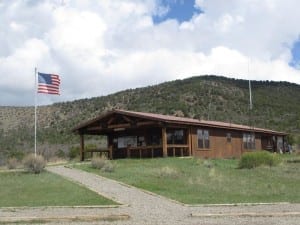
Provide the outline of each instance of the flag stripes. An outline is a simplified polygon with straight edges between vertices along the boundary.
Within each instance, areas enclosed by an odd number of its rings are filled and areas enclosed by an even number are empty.
[[[59,75],[51,74],[38,73],[38,88],[37,92],[39,93],[50,94],[58,95],[60,94],[59,90],[60,84],[60,79]]]

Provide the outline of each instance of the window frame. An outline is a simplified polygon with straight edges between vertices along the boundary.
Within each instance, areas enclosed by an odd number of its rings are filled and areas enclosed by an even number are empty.
[[[181,128],[173,128],[171,129],[167,129],[167,144],[170,145],[186,145],[187,143],[187,133],[185,129]]]
[[[197,131],[197,149],[200,150],[210,150],[210,139],[209,130],[207,129],[202,129],[198,128]]]
[[[232,141],[232,134],[229,132],[227,132],[226,135],[226,141],[227,143],[231,143]]]
[[[243,133],[243,148],[247,150],[256,150],[256,142],[255,133],[253,132],[249,133]]]

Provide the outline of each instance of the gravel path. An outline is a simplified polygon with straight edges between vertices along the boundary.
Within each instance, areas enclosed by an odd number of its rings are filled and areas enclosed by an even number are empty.
[[[104,196],[123,204],[122,206],[115,208],[107,208],[95,207],[87,208],[55,207],[15,209],[0,209],[0,217],[5,218],[21,218],[25,217],[34,218],[36,217],[45,218],[49,217],[54,218],[60,218],[60,224],[99,224],[152,225],[159,224],[182,225],[188,224],[195,225],[202,224],[213,225],[217,224],[234,225],[260,224],[281,225],[296,225],[300,224],[300,204],[287,204],[236,206],[200,206],[190,207],[157,195],[149,193],[133,187],[105,178],[89,173],[80,170],[67,168],[60,166],[49,167],[48,170],[63,176],[69,179],[84,185],[90,189]],[[91,219],[91,221],[69,221],[76,216],[84,216]],[[108,217],[116,218],[118,220],[107,220]],[[58,224],[55,221],[48,224]],[[66,222],[61,218],[67,218]]]

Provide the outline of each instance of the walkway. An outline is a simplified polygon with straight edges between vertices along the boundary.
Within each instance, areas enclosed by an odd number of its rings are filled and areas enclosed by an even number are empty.
[[[90,189],[104,196],[123,204],[122,206],[115,208],[61,208],[63,207],[39,209],[41,208],[17,210],[13,212],[4,212],[0,210],[0,215],[8,217],[12,215],[20,217],[25,217],[36,216],[45,217],[50,216],[58,218],[75,216],[88,216],[97,218],[104,218],[111,216],[118,218],[123,218],[123,220],[109,221],[101,220],[100,224],[151,225],[159,224],[182,225],[189,224],[193,225],[206,224],[210,225],[219,224],[239,224],[243,225],[247,224],[294,225],[299,224],[300,218],[300,204],[287,204],[236,206],[199,206],[191,207],[180,204],[166,198],[153,194],[148,193],[139,189],[102,177],[76,169],[72,169],[60,166],[49,167],[48,171],[58,174],[86,186]],[[99,224],[99,222],[77,222],[71,224]],[[64,223],[69,225],[70,221]],[[59,223],[64,224],[63,220]]]

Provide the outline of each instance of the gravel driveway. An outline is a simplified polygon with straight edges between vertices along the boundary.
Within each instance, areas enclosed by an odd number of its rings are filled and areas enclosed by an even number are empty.
[[[113,208],[101,207],[86,207],[82,208],[70,207],[56,207],[13,209],[0,209],[0,218],[9,220],[9,218],[15,219],[18,218],[53,218],[54,222],[49,222],[49,224],[67,224],[108,224],[153,225],[158,224],[183,225],[187,224],[196,225],[202,224],[213,225],[221,224],[230,225],[238,224],[243,225],[269,224],[276,225],[300,225],[300,204],[283,204],[224,206],[187,206],[157,195],[146,192],[141,190],[118,182],[76,169],[72,169],[61,166],[56,166],[47,168],[48,171],[58,174],[76,182],[86,186],[90,189],[104,196],[122,204],[120,207]],[[76,220],[72,222],[70,218],[77,217],[87,218],[83,221]]]

